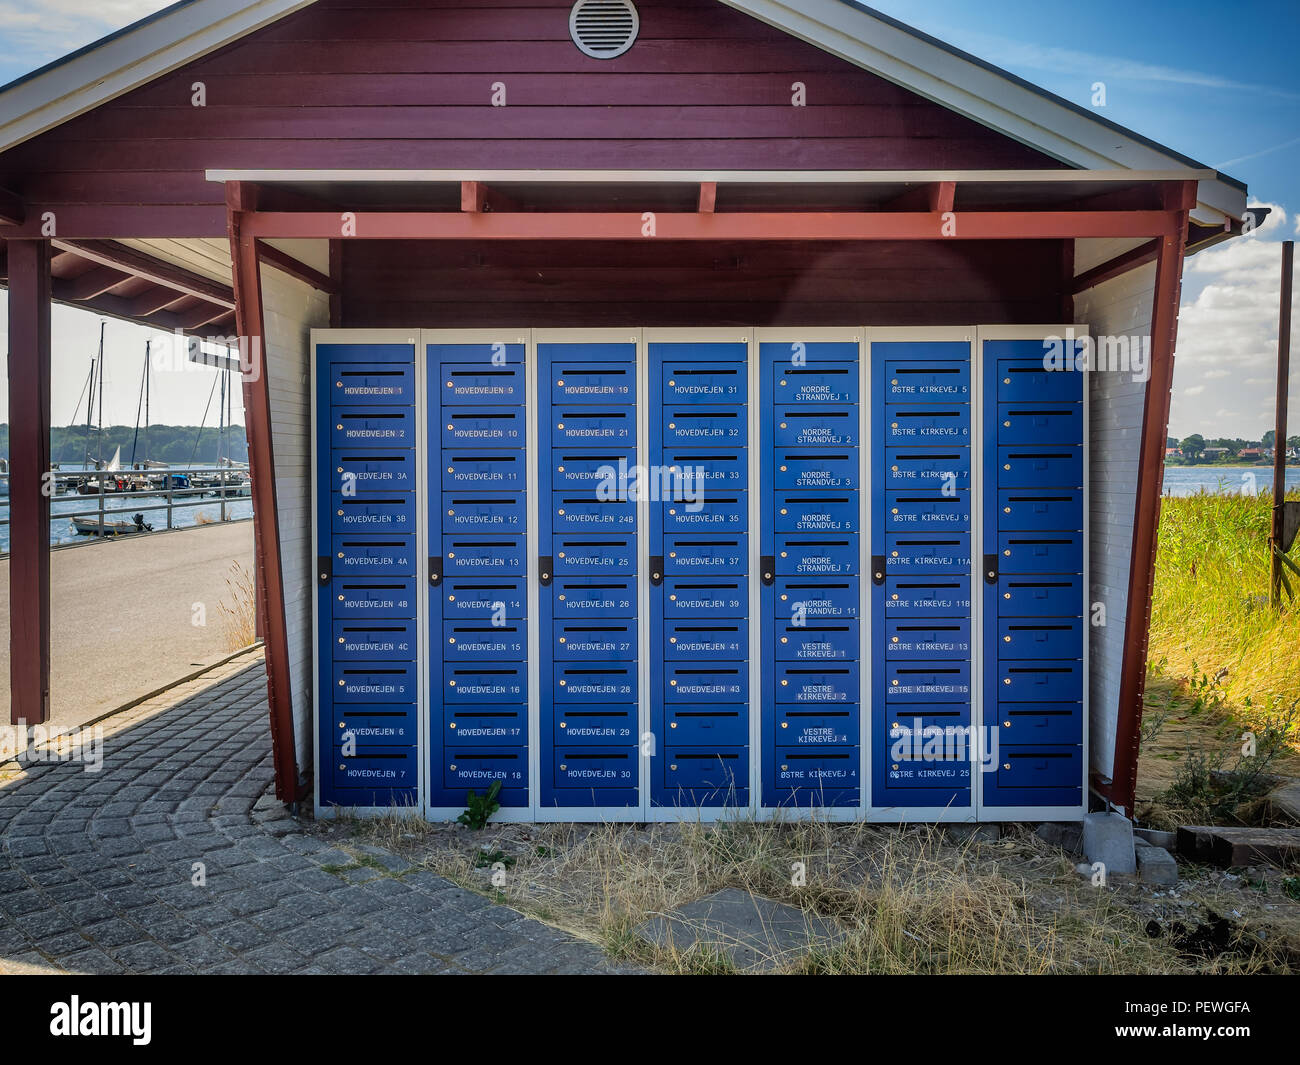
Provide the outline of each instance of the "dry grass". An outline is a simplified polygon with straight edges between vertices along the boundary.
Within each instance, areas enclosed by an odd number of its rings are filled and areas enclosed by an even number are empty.
[[[225,649],[234,652],[250,646],[256,641],[256,605],[254,580],[252,574],[245,570],[239,562],[234,562],[226,579],[227,596],[219,600],[218,607]]]
[[[707,945],[686,951],[654,949],[633,933],[641,922],[726,887],[740,888],[840,922],[849,937],[833,949],[803,957],[785,969],[804,973],[1015,973],[1020,974],[1237,972],[1284,968],[1284,963],[1262,951],[1193,962],[1144,930],[1151,913],[1132,905],[1150,897],[1131,882],[1125,899],[1113,888],[1099,890],[1077,874],[1065,854],[1018,827],[1000,841],[956,841],[938,826],[891,828],[858,824],[729,822],[713,825],[492,825],[482,833],[395,817],[335,824],[332,831],[403,854],[425,868],[605,947],[613,956],[672,973],[726,972],[727,961]],[[806,868],[806,886],[794,886],[791,868],[798,862]],[[504,884],[492,886],[492,864],[504,866]]]

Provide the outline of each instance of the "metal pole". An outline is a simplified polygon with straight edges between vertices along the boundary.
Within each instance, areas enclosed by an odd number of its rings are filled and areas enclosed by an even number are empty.
[[[1270,542],[1271,580],[1271,602],[1278,606],[1281,601],[1282,569],[1281,555],[1284,533],[1285,493],[1289,367],[1293,276],[1294,241],[1284,241],[1282,247],[1281,284],[1279,320],[1273,499],[1274,504]]]

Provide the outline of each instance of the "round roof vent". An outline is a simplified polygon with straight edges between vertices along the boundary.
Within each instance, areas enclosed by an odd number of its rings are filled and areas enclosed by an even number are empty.
[[[639,15],[632,0],[577,0],[570,14],[570,33],[575,44],[587,56],[598,59],[613,59],[627,52],[635,42],[639,29]]]

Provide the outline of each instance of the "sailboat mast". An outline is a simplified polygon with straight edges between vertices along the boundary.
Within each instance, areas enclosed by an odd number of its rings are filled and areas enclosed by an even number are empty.
[[[151,338],[146,343],[145,378],[145,448],[144,459],[147,467],[150,456],[150,400],[151,378]]]
[[[103,467],[103,372],[104,351],[105,321],[101,321],[101,330],[98,355],[98,398],[99,402],[98,411],[97,449],[97,467]]]
[[[90,461],[90,447],[96,389],[95,375],[96,367],[96,361],[92,358],[88,378],[88,385],[89,393],[87,402],[86,429],[84,447],[83,466],[88,465]]]

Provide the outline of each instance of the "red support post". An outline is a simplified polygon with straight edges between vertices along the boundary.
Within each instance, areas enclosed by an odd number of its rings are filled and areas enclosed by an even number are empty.
[[[50,494],[49,490],[51,399],[51,301],[50,246],[47,240],[8,240],[10,479],[10,723],[33,725],[50,720]]]
[[[1165,190],[1165,203],[1174,220],[1170,233],[1161,239],[1157,253],[1150,354],[1151,372],[1146,389],[1137,480],[1135,525],[1130,563],[1114,761],[1110,785],[1102,792],[1115,804],[1132,813],[1135,801],[1136,779],[1146,677],[1147,656],[1162,489],[1184,258],[1190,211],[1196,204],[1196,182],[1177,183]]]
[[[297,802],[303,795],[297,760],[276,494],[263,303],[258,243],[245,223],[255,206],[255,188],[232,182],[227,188],[228,218],[238,332],[253,364],[243,376],[243,392],[253,498],[256,559],[255,578],[258,604],[264,628],[271,738],[277,797],[286,802]]]

